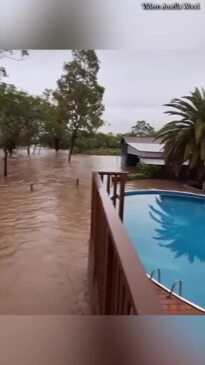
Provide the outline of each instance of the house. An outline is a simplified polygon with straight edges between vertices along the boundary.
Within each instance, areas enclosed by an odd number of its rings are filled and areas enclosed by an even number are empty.
[[[163,144],[160,144],[160,140],[156,141],[153,137],[124,137],[121,141],[121,163],[123,167],[130,167],[135,166],[139,163],[144,163],[150,165],[166,165],[163,156]]]

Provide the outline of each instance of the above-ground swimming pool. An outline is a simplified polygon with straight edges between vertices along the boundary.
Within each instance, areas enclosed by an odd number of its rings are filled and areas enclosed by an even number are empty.
[[[205,202],[205,196],[196,194],[157,190],[139,190],[125,193],[125,199],[124,222],[126,229],[133,244],[147,273],[150,274],[154,268],[159,268],[161,273],[161,282],[166,288],[170,289],[174,281],[178,280],[182,281],[182,297],[205,310]],[[178,292],[178,287],[176,286],[175,292]]]

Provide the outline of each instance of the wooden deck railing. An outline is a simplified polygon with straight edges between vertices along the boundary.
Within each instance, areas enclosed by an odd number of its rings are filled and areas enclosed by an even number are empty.
[[[117,206],[119,216],[120,216],[121,220],[123,220],[124,204],[124,197],[125,185],[127,173],[119,172],[108,172],[100,171],[97,173],[101,176],[101,181],[105,184],[106,188],[106,190],[112,201],[114,206]],[[118,181],[120,183],[119,186],[118,185]],[[119,187],[119,193],[117,188],[118,188]]]
[[[162,310],[152,284],[147,277],[140,261],[131,243],[122,223],[123,215],[124,197],[124,193],[126,174],[121,172],[93,172],[92,190],[91,224],[89,257],[89,276],[91,299],[97,313],[105,315],[109,314],[113,315],[146,314],[163,314]]]

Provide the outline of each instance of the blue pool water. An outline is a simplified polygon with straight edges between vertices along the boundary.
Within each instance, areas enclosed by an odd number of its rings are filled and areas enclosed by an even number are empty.
[[[125,202],[124,221],[126,229],[147,273],[150,274],[154,267],[159,267],[161,270],[161,283],[170,289],[171,286],[175,280],[183,280],[183,297],[188,300],[204,308],[205,308],[205,208],[205,197],[183,193],[156,191],[126,192]]]

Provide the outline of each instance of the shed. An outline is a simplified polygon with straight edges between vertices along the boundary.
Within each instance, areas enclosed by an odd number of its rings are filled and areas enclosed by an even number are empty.
[[[143,163],[151,165],[166,165],[163,156],[163,144],[160,143],[160,140],[156,141],[153,137],[124,137],[121,141],[121,162],[123,167],[129,167],[136,166],[137,163]]]

